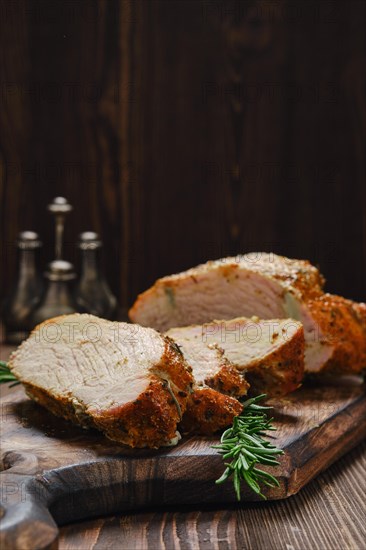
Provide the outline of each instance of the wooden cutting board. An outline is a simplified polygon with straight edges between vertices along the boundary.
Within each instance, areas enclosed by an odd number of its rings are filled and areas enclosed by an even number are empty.
[[[22,548],[33,549],[53,547],[58,535],[57,525],[100,515],[113,514],[144,507],[212,503],[231,503],[236,501],[231,482],[220,485],[213,483],[223,472],[223,460],[211,446],[218,438],[189,437],[183,439],[176,447],[157,450],[132,450],[111,442],[95,431],[85,431],[55,417],[26,397],[21,387],[17,387],[1,401],[2,434],[1,515],[1,550]],[[281,465],[271,472],[278,476],[281,487],[265,491],[267,498],[272,500],[285,498],[296,493],[314,477],[366,436],[366,398],[365,387],[358,378],[343,379],[338,385],[306,386],[286,398],[271,401],[277,431],[271,434],[274,442],[286,452],[280,459]],[[256,501],[256,496],[248,490],[243,490],[243,501]]]

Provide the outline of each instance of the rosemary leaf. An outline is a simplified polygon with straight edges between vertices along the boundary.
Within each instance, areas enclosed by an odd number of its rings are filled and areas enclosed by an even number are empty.
[[[3,361],[0,361],[0,384],[4,383],[13,382],[13,383],[11,387],[20,383],[14,375],[10,370],[7,363]]]

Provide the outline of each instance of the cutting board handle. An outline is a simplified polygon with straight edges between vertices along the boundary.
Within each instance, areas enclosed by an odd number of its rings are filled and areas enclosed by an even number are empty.
[[[10,507],[5,510],[5,516],[1,519],[0,536],[0,546],[2,550],[52,550],[57,548],[58,529],[47,508],[34,502],[27,502]],[[1,505],[1,513],[4,513],[3,505]]]
[[[0,498],[0,544],[1,550],[52,550],[57,548],[58,528],[47,508],[42,492],[35,490],[34,478],[20,474],[13,474],[6,471],[1,473]]]

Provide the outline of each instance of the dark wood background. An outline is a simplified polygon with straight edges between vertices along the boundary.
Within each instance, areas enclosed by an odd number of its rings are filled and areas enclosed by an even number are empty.
[[[1,266],[2,293],[10,287],[15,267],[13,244],[19,229],[36,229],[45,241],[44,262],[52,257],[52,224],[45,205],[56,195],[65,195],[75,207],[66,232],[66,256],[76,262],[75,239],[80,230],[93,229],[101,233],[105,243],[105,268],[112,287],[123,306],[131,304],[136,294],[162,275],[182,270],[207,259],[254,250],[270,250],[294,257],[305,257],[320,265],[327,278],[329,290],[360,300],[366,297],[365,72],[365,2],[361,0],[330,1],[288,0],[227,2],[212,0],[31,0],[1,0],[0,43]]]

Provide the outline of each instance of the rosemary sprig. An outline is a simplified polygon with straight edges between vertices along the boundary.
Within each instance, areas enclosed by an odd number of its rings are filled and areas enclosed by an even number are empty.
[[[276,429],[272,425],[272,418],[268,418],[266,412],[270,407],[263,406],[256,404],[267,395],[263,394],[256,397],[249,399],[243,403],[243,412],[233,420],[233,425],[222,434],[219,445],[213,446],[222,455],[224,460],[231,459],[230,463],[225,461],[226,468],[223,474],[215,483],[220,484],[232,476],[234,487],[238,502],[241,498],[240,490],[241,482],[246,483],[254,492],[264,499],[267,499],[261,492],[260,483],[272,487],[279,486],[278,480],[270,474],[256,467],[259,464],[274,466],[279,464],[275,457],[284,453],[262,437],[266,431],[272,431]]]
[[[12,387],[20,383],[15,376],[10,370],[7,363],[3,361],[0,361],[0,384],[2,383],[15,382],[9,387]]]

